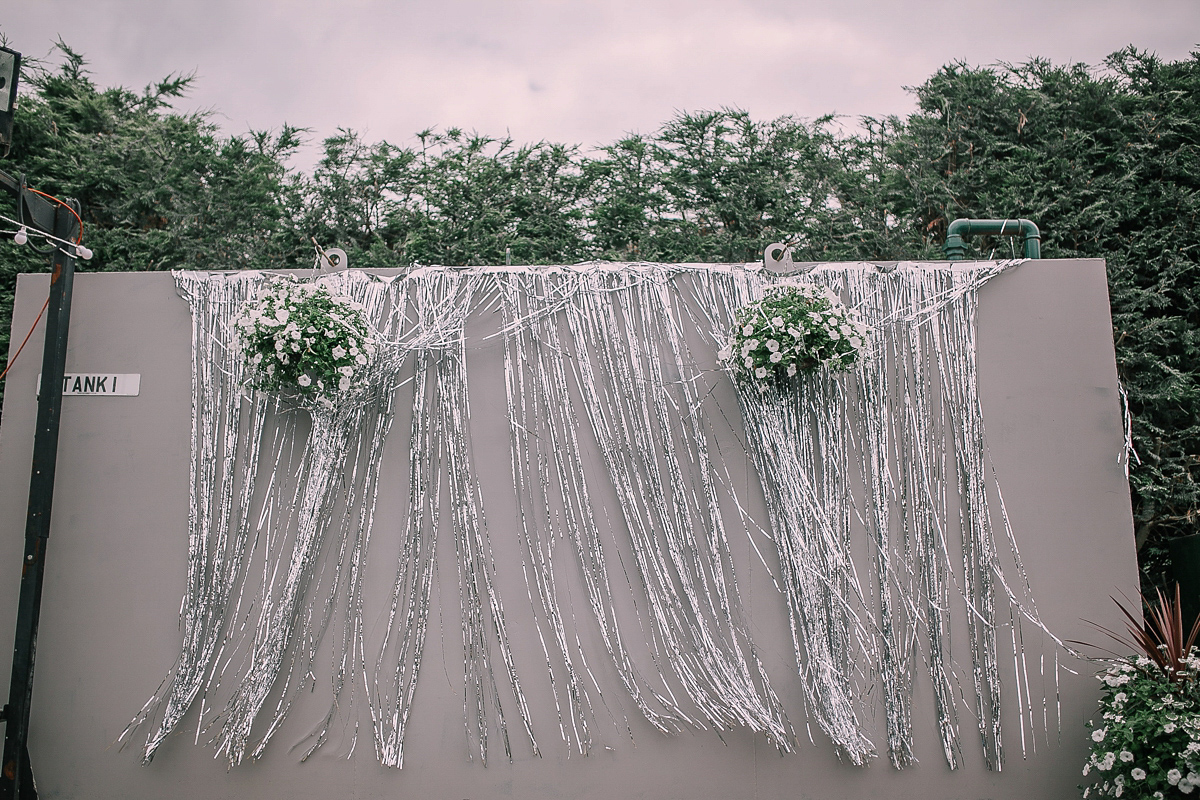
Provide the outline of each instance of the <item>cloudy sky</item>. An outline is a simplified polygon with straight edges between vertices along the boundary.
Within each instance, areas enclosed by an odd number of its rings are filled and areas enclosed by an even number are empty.
[[[181,108],[212,110],[227,133],[291,124],[312,129],[314,140],[344,126],[403,145],[423,128],[455,126],[524,141],[549,140],[596,146],[632,131],[652,132],[677,111],[737,106],[762,119],[790,113],[807,119],[831,112],[846,116],[904,114],[914,107],[904,87],[919,84],[941,65],[957,60],[976,65],[1044,57],[1053,61],[1097,64],[1112,51],[1131,44],[1172,60],[1186,57],[1200,42],[1200,1],[1190,0],[1009,0],[1000,3],[969,0],[824,0],[440,0],[69,0],[0,0],[0,28],[14,50],[44,57],[57,36],[87,57],[97,83],[139,88],[170,73],[196,73],[196,86]]]

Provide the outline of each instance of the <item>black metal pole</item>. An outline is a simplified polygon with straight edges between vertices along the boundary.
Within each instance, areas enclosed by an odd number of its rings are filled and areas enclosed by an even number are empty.
[[[26,534],[9,699],[3,711],[6,725],[0,781],[0,800],[36,800],[37,796],[27,747],[36,645],[47,541],[49,537],[74,271],[74,258],[60,247],[53,253],[49,304],[30,484]],[[64,240],[74,240],[78,230],[76,216],[66,207],[57,205],[53,235]]]

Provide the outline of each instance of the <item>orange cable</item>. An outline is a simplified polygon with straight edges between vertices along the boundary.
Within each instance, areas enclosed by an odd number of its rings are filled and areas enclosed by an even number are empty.
[[[21,352],[39,323],[48,305],[50,297],[48,296],[42,308],[29,331],[15,353],[2,372],[0,372],[0,380],[3,380],[21,353]]]
[[[48,305],[50,297],[48,296],[32,326],[14,355],[0,374],[0,380],[3,380],[21,353],[41,319]],[[77,245],[81,243],[83,234],[83,224],[80,215],[68,204],[54,196],[36,189],[26,187],[29,191],[44,197],[64,207],[74,215],[79,225],[79,232],[75,242]]]

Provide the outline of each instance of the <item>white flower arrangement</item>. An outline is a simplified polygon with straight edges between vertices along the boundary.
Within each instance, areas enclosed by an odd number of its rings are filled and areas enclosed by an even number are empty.
[[[322,284],[279,278],[263,286],[255,297],[245,305],[235,323],[247,365],[247,385],[269,391],[289,393],[326,407],[353,394],[361,385],[361,377],[376,351],[361,305],[346,297],[333,294]]]
[[[730,344],[720,352],[719,358],[728,364],[738,378],[755,382],[761,387],[782,382],[824,366],[836,371],[848,370],[858,361],[865,345],[867,329],[860,317],[846,307],[832,290],[807,283],[798,283],[772,289],[763,299],[737,311]]]
[[[1082,774],[1093,782],[1083,788],[1083,798],[1104,797],[1157,800],[1193,795],[1200,786],[1200,652],[1193,646],[1200,623],[1184,639],[1178,589],[1173,604],[1160,592],[1157,607],[1150,603],[1145,615],[1147,626],[1121,606],[1129,621],[1129,637],[1096,626],[1115,640],[1142,650],[1140,655],[1110,659],[1108,668],[1098,676],[1102,689],[1099,724],[1090,720],[1091,752]]]
[[[1144,656],[1113,659],[1108,669],[1099,676],[1103,692],[1100,704],[1101,723],[1091,722],[1091,753],[1082,774],[1095,782],[1084,788],[1084,797],[1121,797],[1133,800],[1190,796],[1200,785],[1200,666],[1200,658],[1194,648],[1170,671]]]

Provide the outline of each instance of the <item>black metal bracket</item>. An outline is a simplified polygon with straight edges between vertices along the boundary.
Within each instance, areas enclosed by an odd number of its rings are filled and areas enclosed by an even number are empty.
[[[11,148],[13,127],[21,68],[21,54],[8,48],[0,46],[0,145],[3,149],[3,155],[7,156]]]
[[[18,220],[23,224],[46,233],[54,233],[56,211],[59,206],[35,192],[30,190],[23,175],[18,178],[0,170],[0,187],[14,196],[17,201]]]

